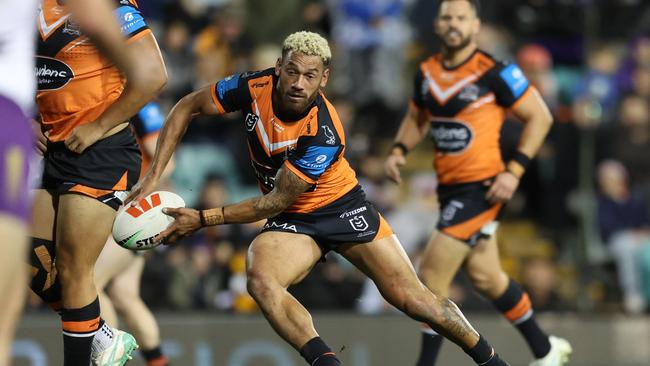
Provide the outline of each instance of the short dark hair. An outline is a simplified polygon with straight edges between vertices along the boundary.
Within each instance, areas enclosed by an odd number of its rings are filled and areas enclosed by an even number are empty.
[[[473,8],[478,18],[480,16],[481,7],[480,0],[466,0]],[[439,0],[438,3],[437,10],[437,14],[439,14],[442,3],[450,1],[455,1],[453,0]]]

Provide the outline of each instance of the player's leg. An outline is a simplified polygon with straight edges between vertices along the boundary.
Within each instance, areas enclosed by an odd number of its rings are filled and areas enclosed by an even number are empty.
[[[136,255],[130,251],[120,247],[113,242],[106,245],[115,248],[129,265],[122,271],[114,277],[108,289],[108,294],[117,311],[135,337],[141,347],[141,352],[149,366],[163,366],[168,364],[167,358],[162,354],[160,334],[160,329],[154,316],[142,299],[140,293],[141,276],[145,265],[145,257],[141,255]]]
[[[119,274],[127,270],[131,264],[135,261],[135,256],[129,251],[118,246],[113,239],[110,234],[95,265],[94,278],[99,297],[101,309],[101,316],[104,321],[112,327],[118,327],[118,317],[113,302],[107,293],[109,285]]]
[[[425,322],[438,332],[458,345],[479,365],[491,366],[508,364],[501,360],[486,340],[475,331],[454,303],[445,297],[435,295],[418,280],[416,273],[407,256],[395,235],[390,235],[369,243],[344,245],[338,248],[339,252],[373,280],[386,300],[415,320]]]
[[[435,232],[432,236],[423,253],[419,269],[419,275],[420,279],[426,287],[439,296],[448,297],[448,290],[458,270],[470,251],[470,247],[465,243],[439,232]],[[421,328],[422,333],[420,353],[415,366],[434,366],[444,338],[425,323]]]
[[[0,303],[2,307],[0,314],[0,366],[10,365],[11,345],[16,324],[20,316],[24,299],[24,287],[27,281],[27,276],[22,259],[27,254],[28,234],[27,225],[24,220],[3,212],[0,216],[0,236],[2,240],[2,254],[0,258]]]
[[[31,225],[31,249],[29,257],[29,263],[31,267],[32,279],[31,277],[30,287],[39,297],[55,311],[60,312],[62,307],[61,298],[61,288],[55,265],[56,249],[54,231],[56,212],[59,197],[46,190],[42,189],[34,190],[34,200]]]
[[[477,245],[473,249],[465,262],[464,267],[474,287],[482,294],[492,301],[495,306],[520,332],[526,341],[536,359],[543,359],[548,356],[558,361],[547,365],[561,365],[567,362],[571,349],[567,342],[556,337],[553,348],[551,344],[551,338],[542,330],[537,322],[528,294],[514,281],[508,277],[501,267],[499,256],[496,233],[489,238],[479,240]]]
[[[255,238],[248,250],[247,263],[247,285],[249,293],[254,298],[272,327],[283,339],[300,352],[309,364],[313,366],[327,366],[340,364],[330,349],[319,337],[314,327],[310,313],[287,291],[289,286],[302,280],[319,260],[322,254],[321,250],[314,240],[307,235],[279,232],[263,232]]]
[[[91,346],[94,337],[100,327],[100,308],[97,291],[94,282],[94,265],[110,232],[115,214],[114,209],[91,197],[78,194],[64,194],[59,197],[56,225],[57,250],[56,257],[56,267],[61,284],[62,296],[62,321],[64,336],[64,362],[65,366],[76,365],[89,365],[91,360]],[[108,343],[112,342],[112,334],[109,335]]]

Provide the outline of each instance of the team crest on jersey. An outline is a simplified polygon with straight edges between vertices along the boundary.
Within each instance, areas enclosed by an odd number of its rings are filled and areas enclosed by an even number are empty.
[[[81,34],[80,26],[72,20],[68,18],[65,23],[64,27],[62,31],[63,33],[75,36],[80,36]]]
[[[363,215],[359,215],[355,216],[351,219],[349,221],[352,227],[355,231],[366,231],[369,227],[369,225]]]
[[[465,150],[469,147],[473,139],[473,130],[467,125],[458,121],[449,120],[445,121],[435,120],[431,122],[430,136],[435,145],[437,152],[451,154],[463,152]]]
[[[466,86],[465,86],[459,94],[459,99],[466,101],[472,102],[478,100],[480,90],[478,86],[474,84],[470,84]]]
[[[245,119],[246,130],[250,132],[253,131],[256,125],[259,120],[259,116],[256,116],[258,115],[252,113],[248,113]]]
[[[326,126],[322,126],[324,133],[327,138],[327,139],[325,142],[326,144],[333,145],[336,143],[336,139],[334,134],[332,130],[331,130],[329,126],[325,125]]]
[[[74,76],[73,71],[70,66],[59,60],[53,58],[38,56],[36,59],[35,73],[36,73],[38,89],[39,91],[60,89],[69,83]]]

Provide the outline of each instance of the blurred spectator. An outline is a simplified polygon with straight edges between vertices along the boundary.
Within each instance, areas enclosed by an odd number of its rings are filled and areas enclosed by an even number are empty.
[[[190,31],[186,23],[180,20],[173,20],[164,27],[164,34],[162,43],[161,41],[162,53],[168,73],[168,82],[166,87],[161,95],[162,99],[173,105],[178,100],[193,89],[191,83],[194,74],[193,63],[193,57],[190,46]],[[167,105],[162,109],[169,110],[171,105]]]
[[[628,169],[629,175],[628,184],[635,190],[640,189],[646,196],[650,191],[650,158],[648,158],[650,150],[650,105],[647,99],[637,95],[631,94],[624,97],[620,103],[618,117],[618,124],[604,131],[601,143],[602,151],[605,156],[614,158],[619,161]]]
[[[627,169],[619,162],[614,160],[606,160],[598,166],[598,185],[600,189],[600,194],[598,200],[598,219],[602,240],[606,243],[610,253],[616,262],[619,281],[623,294],[623,303],[626,311],[633,314],[641,313],[645,309],[648,299],[642,295],[642,270],[650,267],[650,263],[641,262],[639,254],[643,252],[643,247],[650,246],[650,224],[643,199],[629,189]]]
[[[528,293],[536,311],[562,311],[568,308],[557,291],[558,288],[557,267],[554,261],[546,257],[538,256],[526,260],[522,267],[523,273],[522,285]]]
[[[337,88],[357,105],[369,104],[376,99],[390,108],[401,109],[406,99],[405,91],[404,68],[404,45],[411,39],[410,28],[404,16],[405,0],[342,0],[340,1],[331,1],[333,21],[333,36],[337,51],[337,74],[333,75]]]
[[[542,96],[552,112],[558,107],[558,88],[557,81],[553,72],[553,62],[552,57],[549,51],[541,45],[533,44],[529,44],[520,48],[517,54],[517,63],[533,86],[535,86]]]

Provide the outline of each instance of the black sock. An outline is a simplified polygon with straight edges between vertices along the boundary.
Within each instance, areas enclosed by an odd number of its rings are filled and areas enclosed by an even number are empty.
[[[416,366],[434,366],[438,355],[442,345],[444,338],[440,335],[434,331],[430,329],[427,324],[427,329],[422,328],[421,339],[421,343],[420,354]]]
[[[30,282],[31,289],[46,303],[54,310],[60,313],[62,308],[61,303],[61,288],[54,262],[56,254],[55,245],[54,241],[36,238],[31,238],[31,244],[32,248],[29,259],[32,270],[32,278]]]
[[[541,358],[547,355],[551,347],[548,335],[541,330],[534,316],[534,312],[528,294],[515,282],[511,279],[506,290],[500,297],[493,301],[494,304],[504,315],[520,332],[523,336],[532,352],[536,358]]]
[[[63,334],[64,354],[64,366],[72,366],[89,365],[91,360],[91,346],[94,336],[98,329],[100,324],[100,307],[98,297],[92,303],[81,308],[77,309],[63,309],[61,314]]]
[[[159,346],[149,350],[142,350],[141,352],[146,361],[147,366],[169,366],[169,361],[163,354],[161,350],[160,346]]]
[[[310,366],[337,366],[341,364],[335,354],[320,337],[315,337],[309,341],[301,348],[300,353]]]

